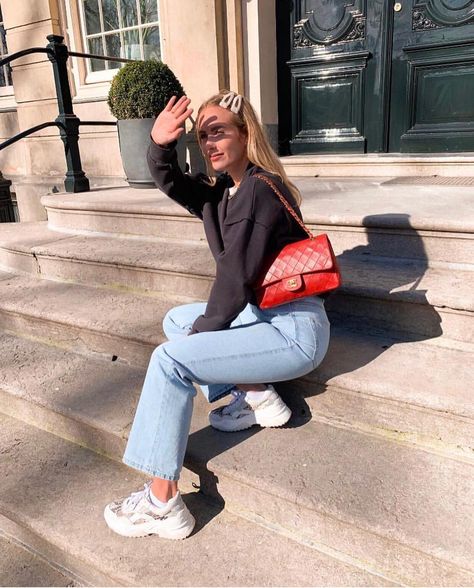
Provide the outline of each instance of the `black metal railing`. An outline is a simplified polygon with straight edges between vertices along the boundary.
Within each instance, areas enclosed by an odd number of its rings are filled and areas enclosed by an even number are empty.
[[[10,192],[11,180],[4,179],[0,171],[0,223],[11,222],[15,222],[17,219],[17,212],[15,209],[15,204],[12,199],[12,196]]]
[[[0,144],[1,150],[34,133],[47,127],[56,126],[59,130],[64,145],[67,168],[65,180],[65,192],[84,192],[90,189],[89,181],[82,169],[82,165],[78,143],[79,139],[79,125],[99,125],[116,126],[116,121],[82,121],[74,114],[71,91],[68,76],[67,63],[69,56],[125,63],[135,60],[76,52],[71,52],[63,42],[64,38],[58,35],[47,35],[48,43],[47,47],[36,47],[23,50],[10,55],[0,61],[0,67],[22,57],[35,53],[43,53],[47,54],[53,68],[55,87],[59,113],[55,121],[47,122],[37,125],[19,133]]]

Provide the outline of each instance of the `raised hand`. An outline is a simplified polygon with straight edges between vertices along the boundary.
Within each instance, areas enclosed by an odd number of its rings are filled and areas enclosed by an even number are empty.
[[[152,130],[151,135],[154,142],[160,145],[166,145],[178,139],[185,131],[183,124],[188,117],[192,114],[193,109],[188,107],[191,101],[186,96],[182,96],[178,101],[176,96],[173,96],[164,109],[157,117]]]

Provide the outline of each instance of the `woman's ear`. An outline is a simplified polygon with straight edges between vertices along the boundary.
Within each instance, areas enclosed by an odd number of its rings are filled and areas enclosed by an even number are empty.
[[[241,129],[239,130],[240,134],[240,137],[243,143],[243,144],[247,145],[248,143],[248,134],[247,129]]]

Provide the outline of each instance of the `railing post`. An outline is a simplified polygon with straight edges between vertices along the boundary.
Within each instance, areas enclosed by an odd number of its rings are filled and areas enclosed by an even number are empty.
[[[4,178],[0,171],[0,222],[15,222],[15,217],[12,199],[10,191],[11,181]]]
[[[78,142],[79,138],[79,127],[80,121],[73,111],[72,100],[68,77],[67,62],[69,56],[67,47],[63,42],[64,37],[57,35],[47,35],[49,43],[47,47],[53,50],[54,55],[48,55],[53,65],[55,85],[59,110],[59,114],[56,120],[59,124],[61,138],[64,144],[67,164],[65,183],[66,192],[79,192],[90,191],[89,182],[82,168]]]

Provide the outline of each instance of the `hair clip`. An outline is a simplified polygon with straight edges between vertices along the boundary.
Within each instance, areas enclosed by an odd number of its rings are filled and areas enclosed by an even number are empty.
[[[239,114],[240,110],[242,106],[242,97],[240,94],[236,94],[232,91],[228,92],[221,100],[219,106],[225,108],[229,108],[234,114]]]

